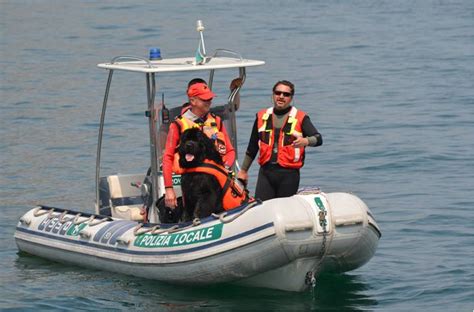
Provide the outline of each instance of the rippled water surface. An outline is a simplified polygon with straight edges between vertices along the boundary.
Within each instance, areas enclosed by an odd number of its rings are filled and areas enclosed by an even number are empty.
[[[197,3],[169,1],[148,1],[142,5],[124,1],[7,1],[0,1],[0,192],[2,217],[0,223],[0,309],[23,310],[150,310],[169,311],[206,310],[298,310],[471,311],[474,307],[474,212],[474,1],[204,1]],[[239,116],[239,156],[243,157],[255,113],[270,104],[270,90],[275,81],[286,78],[296,84],[295,104],[309,114],[324,138],[324,146],[309,150],[302,176],[302,186],[318,185],[325,191],[352,191],[363,199],[375,215],[383,233],[377,252],[371,261],[360,269],[342,275],[323,275],[313,292],[294,293],[229,286],[189,288],[59,264],[18,253],[13,237],[17,219],[32,206],[39,203],[91,212],[93,208],[96,137],[107,72],[94,66],[118,55],[146,56],[149,47],[159,46],[164,57],[180,57],[192,55],[197,43],[196,19],[204,20],[207,49],[225,48],[238,51],[245,57],[266,60],[266,66],[248,69]],[[146,171],[149,152],[146,143],[145,86],[143,77],[117,75],[114,80],[104,141],[103,173]],[[176,106],[183,102],[185,84],[191,76],[174,76],[167,80],[157,80],[169,106]],[[255,185],[257,165],[251,169],[251,188]],[[227,86],[222,84],[214,89],[225,90]]]

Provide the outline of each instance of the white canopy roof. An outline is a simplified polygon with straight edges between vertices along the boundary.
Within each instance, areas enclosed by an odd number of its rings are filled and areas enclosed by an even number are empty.
[[[121,70],[135,72],[152,73],[167,72],[193,71],[219,69],[248,67],[264,65],[264,61],[227,57],[216,57],[208,58],[205,64],[199,65],[194,65],[194,57],[180,58],[174,58],[150,61],[146,60],[134,61],[119,61],[111,63],[102,63],[97,65],[97,67],[114,70]],[[121,57],[119,59],[132,59],[135,57]]]

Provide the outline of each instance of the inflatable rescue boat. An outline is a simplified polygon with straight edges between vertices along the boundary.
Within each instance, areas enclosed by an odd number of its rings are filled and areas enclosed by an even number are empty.
[[[160,222],[157,204],[164,194],[163,178],[159,163],[164,145],[162,138],[166,133],[169,120],[180,113],[181,106],[170,109],[155,103],[156,84],[155,75],[168,73],[208,71],[210,87],[216,70],[237,69],[242,84],[230,92],[227,105],[218,108],[236,147],[237,134],[234,101],[245,80],[247,67],[263,65],[263,61],[245,59],[233,51],[218,49],[211,57],[205,53],[202,23],[198,22],[197,30],[201,34],[198,50],[195,57],[161,59],[153,49],[149,59],[130,56],[115,57],[111,62],[97,65],[109,72],[100,121],[96,171],[96,201],[95,214],[45,206],[34,207],[21,217],[16,228],[15,239],[20,251],[56,261],[173,283],[191,285],[228,283],[293,291],[302,291],[313,285],[320,272],[344,272],[358,268],[371,259],[375,252],[381,232],[370,210],[360,198],[350,193],[325,193],[316,188],[304,189],[292,197],[274,199],[262,202],[258,200],[234,209],[193,222],[166,224]],[[147,115],[149,119],[150,147],[150,168],[146,174],[118,174],[100,177],[100,166],[102,139],[107,101],[113,73],[117,71],[145,74],[147,85]],[[173,181],[179,197],[180,175],[175,175]]]

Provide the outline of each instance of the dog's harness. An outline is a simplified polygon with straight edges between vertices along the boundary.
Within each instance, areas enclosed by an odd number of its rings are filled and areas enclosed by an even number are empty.
[[[255,200],[248,195],[248,191],[242,188],[225,168],[221,165],[213,161],[205,159],[203,163],[196,167],[183,169],[184,173],[203,173],[215,176],[219,183],[221,187],[222,191],[222,196],[221,200],[223,209],[228,210],[232,209]]]

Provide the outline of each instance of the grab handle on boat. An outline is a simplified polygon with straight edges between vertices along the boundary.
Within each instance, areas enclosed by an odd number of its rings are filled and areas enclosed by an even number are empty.
[[[352,225],[363,224],[364,222],[364,218],[358,215],[353,215],[355,216],[340,217],[335,220],[335,225],[338,226],[347,226]]]
[[[303,223],[305,222],[301,222],[299,223],[290,223],[285,225],[285,231],[288,232],[292,232],[303,231],[312,230],[313,228],[313,222],[309,222]]]
[[[131,56],[116,56],[111,60],[111,64],[113,64],[117,62],[119,60],[135,60],[142,61],[148,64],[148,67],[151,68],[153,67],[152,63],[147,59],[141,57]]]
[[[127,246],[130,244],[130,239],[122,237],[117,238],[117,243]]]
[[[239,61],[243,61],[243,59],[240,53],[231,50],[225,49],[216,49],[211,59],[218,56],[219,52],[221,52],[234,55],[236,56],[241,60]]]
[[[217,219],[217,218],[223,223],[229,223],[233,221],[242,215],[247,211],[257,205],[261,203],[261,202],[257,200],[253,202],[252,202],[249,204],[242,210],[231,217],[225,219],[228,213],[226,212],[220,213],[222,214],[217,214],[213,213],[212,216]]]
[[[21,224],[28,226],[31,224],[31,219],[28,219],[24,217],[21,217],[19,221],[20,221]]]
[[[91,233],[85,230],[82,230],[78,233],[81,238],[85,239],[89,239],[91,237]]]

